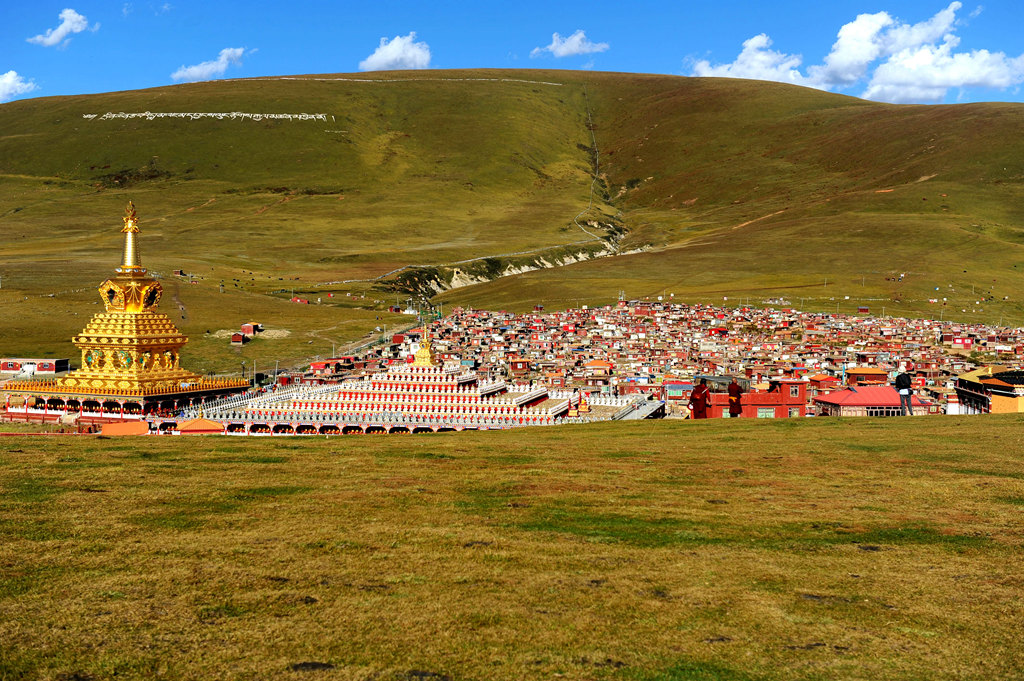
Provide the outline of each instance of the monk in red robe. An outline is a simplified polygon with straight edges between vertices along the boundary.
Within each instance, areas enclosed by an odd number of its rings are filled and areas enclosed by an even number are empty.
[[[691,418],[696,419],[704,419],[708,417],[707,410],[710,405],[711,398],[706,379],[701,379],[699,385],[694,388],[690,395],[688,407],[691,409]]]
[[[742,389],[738,384],[734,377],[728,387],[729,403],[729,412],[730,418],[734,418],[742,416]]]

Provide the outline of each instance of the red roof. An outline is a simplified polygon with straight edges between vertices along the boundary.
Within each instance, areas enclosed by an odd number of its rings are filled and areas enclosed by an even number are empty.
[[[882,374],[887,374],[888,372],[883,369],[871,367],[854,367],[846,370],[847,374],[861,375]]]
[[[102,425],[101,434],[107,436],[140,435],[147,435],[149,432],[149,424],[145,421],[131,421],[125,422],[106,423]]]
[[[824,396],[815,397],[815,402],[848,406],[867,406],[900,407],[900,395],[893,386],[883,385],[877,386],[859,386],[855,389],[847,389],[836,391]],[[926,406],[916,395],[912,397],[912,406]]]
[[[178,424],[178,431],[184,434],[217,433],[222,433],[225,429],[224,425],[201,417],[183,422]]]

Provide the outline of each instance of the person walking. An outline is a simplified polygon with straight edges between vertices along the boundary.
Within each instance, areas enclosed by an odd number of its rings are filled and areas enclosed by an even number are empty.
[[[910,375],[904,371],[897,376],[894,382],[894,386],[900,396],[900,401],[901,415],[913,415],[912,394],[912,380]]]
[[[727,390],[729,398],[729,414],[730,418],[742,417],[742,389],[734,376]]]
[[[710,405],[710,392],[708,388],[706,379],[700,379],[699,385],[694,388],[690,395],[688,407],[691,409],[691,418],[696,419],[707,419],[707,410]]]

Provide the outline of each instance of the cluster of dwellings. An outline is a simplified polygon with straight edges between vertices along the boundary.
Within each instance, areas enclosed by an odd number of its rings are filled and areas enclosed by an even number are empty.
[[[263,324],[255,322],[248,322],[240,325],[240,331],[232,333],[230,339],[231,346],[240,346],[253,339],[259,333],[264,331]]]
[[[711,417],[727,412],[726,384],[735,376],[744,389],[744,417],[783,417],[813,415],[898,415],[899,395],[890,385],[896,374],[906,371],[913,377],[915,413],[970,413],[994,409],[962,406],[965,385],[957,377],[976,368],[967,353],[980,352],[1019,364],[1024,351],[1024,330],[918,319],[863,317],[782,309],[729,308],[647,301],[622,301],[613,306],[520,314],[456,308],[450,315],[427,326],[434,350],[441,361],[456,362],[480,372],[565,390],[580,390],[601,395],[645,395],[666,401],[680,414],[696,380],[707,378],[712,388]],[[331,358],[310,366],[316,375],[347,375],[376,370],[381,365],[407,359],[423,328],[392,336],[391,340],[368,355]]]

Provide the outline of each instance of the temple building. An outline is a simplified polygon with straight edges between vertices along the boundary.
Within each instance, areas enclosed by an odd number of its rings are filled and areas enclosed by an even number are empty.
[[[170,412],[247,389],[250,383],[243,379],[216,379],[198,375],[179,367],[180,349],[189,341],[165,314],[156,311],[163,287],[142,268],[138,245],[139,224],[134,205],[129,202],[123,222],[124,246],[122,262],[115,270],[116,274],[102,283],[98,289],[106,311],[96,314],[72,341],[81,352],[81,367],[62,377],[45,380],[13,380],[4,386],[6,412],[13,417],[23,413],[27,418],[54,418],[76,414],[88,418],[101,419],[135,417],[160,412]]]

